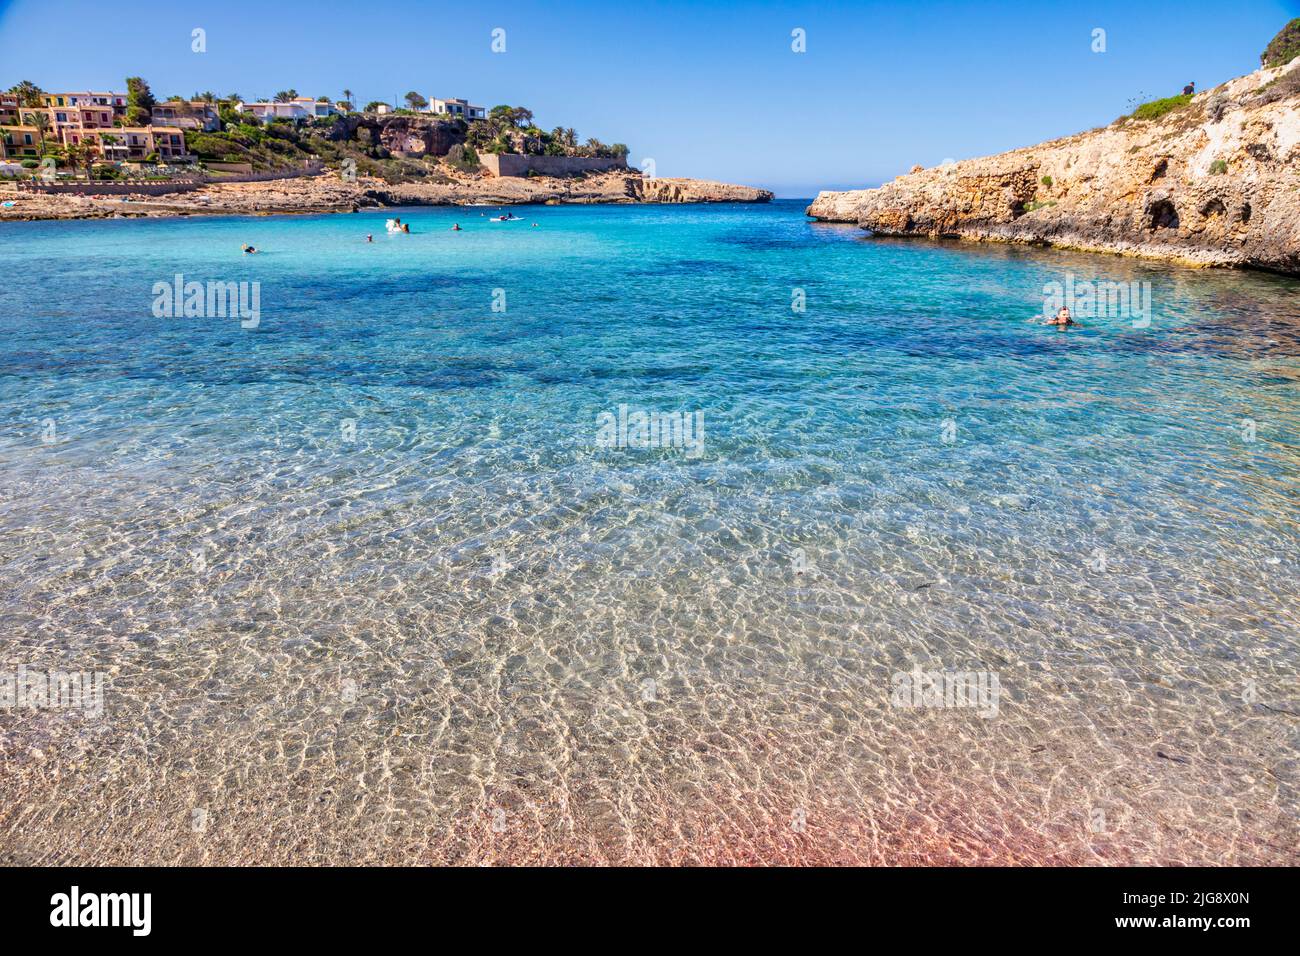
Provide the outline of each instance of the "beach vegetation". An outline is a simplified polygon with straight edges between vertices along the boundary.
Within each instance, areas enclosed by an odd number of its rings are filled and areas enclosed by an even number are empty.
[[[1300,55],[1300,18],[1295,18],[1285,25],[1267,46],[1261,55],[1261,64],[1265,67],[1277,67],[1285,65],[1295,58]]]
[[[1053,185],[1053,178],[1049,175],[1044,175],[1040,181],[1042,185],[1050,189]]]
[[[1257,96],[1256,102],[1262,106],[1300,93],[1300,68],[1296,68],[1273,79],[1259,88],[1256,92]]]
[[[480,161],[477,152],[471,147],[457,144],[450,149],[445,158],[447,164],[462,172],[472,172],[480,168]]]
[[[1180,94],[1151,101],[1139,105],[1129,116],[1133,119],[1143,121],[1156,120],[1185,107],[1192,101],[1192,94]]]
[[[1029,213],[1042,208],[1055,207],[1058,203],[1054,200],[1041,201],[1036,198],[1023,204],[1021,208],[1021,213]]]
[[[1228,170],[1228,166],[1225,160],[1221,159],[1217,159],[1210,164],[1209,171],[1211,175],[1220,175],[1226,173]]]
[[[427,109],[429,104],[427,98],[415,91],[409,91],[403,96],[410,110],[417,111]]]

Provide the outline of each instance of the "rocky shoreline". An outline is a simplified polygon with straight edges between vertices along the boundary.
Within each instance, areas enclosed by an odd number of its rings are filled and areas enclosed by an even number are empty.
[[[1196,95],[1187,104],[1151,121],[1125,117],[1107,127],[1001,154],[911,172],[875,189],[820,193],[806,212],[821,221],[852,223],[876,235],[1012,242],[1157,258],[1199,266],[1251,267],[1300,276],[1300,60],[1261,70]]]
[[[317,176],[249,183],[215,183],[198,190],[160,196],[130,195],[98,196],[52,195],[29,193],[0,196],[15,203],[11,208],[0,207],[0,221],[108,218],[151,218],[200,215],[267,215],[354,212],[369,208],[411,205],[484,205],[634,203],[754,203],[771,201],[771,191],[703,180],[672,178],[646,178],[633,170],[574,177],[493,177],[469,174],[442,182],[410,182],[397,184],[361,177],[348,181],[335,172]]]

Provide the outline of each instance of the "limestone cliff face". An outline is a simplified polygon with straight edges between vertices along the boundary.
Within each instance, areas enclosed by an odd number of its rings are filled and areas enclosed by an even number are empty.
[[[634,174],[626,177],[627,195],[632,201],[651,203],[769,202],[773,197],[773,192],[752,187],[701,180],[678,178],[647,178]]]
[[[877,189],[820,193],[807,213],[821,220],[851,222],[878,234],[1028,242],[1180,260],[1196,264],[1251,266],[1300,275],[1300,61],[1299,57],[1285,66],[1257,71],[1195,96],[1188,105],[1153,121],[1122,119],[1107,127],[994,156],[968,160],[905,175]]]
[[[459,181],[446,184],[411,183],[367,189],[367,196],[386,205],[417,204],[445,204],[472,202],[495,204],[533,203],[574,204],[609,203],[673,203],[768,202],[774,197],[771,192],[753,187],[682,178],[645,178],[636,170],[613,170],[579,177],[553,177],[543,176],[494,178],[470,175],[461,176]]]
[[[101,197],[74,195],[17,194],[12,207],[0,208],[0,220],[68,219],[230,214],[249,215],[295,213],[350,212],[365,208],[406,205],[486,205],[551,204],[768,202],[773,194],[757,188],[691,179],[644,179],[636,170],[616,170],[578,177],[491,177],[485,172],[446,175],[421,181],[393,184],[363,176],[348,181],[334,172],[323,175],[248,183],[214,183],[194,191],[152,197],[136,196],[127,204],[118,196]]]
[[[468,127],[463,120],[421,116],[395,115],[375,116],[355,113],[337,117],[328,137],[335,141],[357,140],[366,144],[383,146],[389,153],[415,156],[445,156],[453,146],[466,142]]]

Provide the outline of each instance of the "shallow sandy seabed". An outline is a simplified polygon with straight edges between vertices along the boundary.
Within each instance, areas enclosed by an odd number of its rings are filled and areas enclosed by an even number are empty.
[[[50,267],[37,276],[16,268],[0,296],[0,494],[0,668],[103,670],[105,714],[0,710],[0,863],[762,863],[1293,864],[1297,862],[1297,454],[1300,319],[1292,286],[1274,278],[1170,270],[1119,259],[867,242],[775,207],[549,209],[542,229],[445,231],[456,211],[421,210],[418,233],[365,245],[355,217],[33,224],[23,250],[0,246],[0,267],[32,255]],[[1047,279],[1064,269],[1155,284],[1151,328],[1096,321],[1068,338],[1020,319]],[[158,320],[149,310],[151,282],[174,272],[221,277],[223,269],[263,280],[263,324]],[[704,454],[595,447],[595,414],[624,400],[654,409],[706,409]],[[998,712],[890,706],[895,675],[915,669],[996,673]],[[794,281],[809,289],[809,315],[789,312]],[[496,285],[510,288],[510,313],[488,311]],[[939,425],[951,413],[960,425],[949,444]],[[247,235],[268,255],[240,255]]]

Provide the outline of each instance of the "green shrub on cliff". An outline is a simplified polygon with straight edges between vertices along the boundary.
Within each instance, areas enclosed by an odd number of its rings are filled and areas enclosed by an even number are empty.
[[[1226,173],[1228,169],[1226,161],[1221,159],[1219,159],[1212,162],[1209,169],[1210,174],[1215,175],[1220,175]]]
[[[1192,94],[1181,94],[1145,103],[1137,107],[1131,115],[1131,118],[1139,120],[1155,120],[1186,106],[1192,101]]]
[[[445,158],[446,162],[453,167],[463,172],[471,172],[479,168],[480,162],[476,151],[471,147],[458,144],[451,147]]]
[[[1272,68],[1284,65],[1300,55],[1300,18],[1296,18],[1288,23],[1269,44],[1261,55],[1261,62],[1263,66]]]

